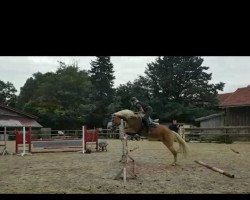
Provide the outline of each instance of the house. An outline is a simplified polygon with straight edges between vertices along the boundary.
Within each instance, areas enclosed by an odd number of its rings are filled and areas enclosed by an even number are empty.
[[[219,106],[217,106],[223,110],[219,113],[199,118],[195,120],[200,122],[200,127],[203,128],[212,128],[228,126],[236,126],[240,127],[245,126],[250,126],[250,86],[248,86],[243,88],[238,88],[235,92],[231,93],[219,94],[218,96],[219,102]]]
[[[194,119],[201,124],[199,128],[193,128],[187,129],[184,131],[188,131],[193,134],[198,135],[198,138],[211,136],[215,135],[219,136],[220,135],[230,136],[231,139],[234,138],[234,140],[241,140],[243,141],[250,140],[250,86],[242,88],[238,88],[235,92],[229,93],[219,94],[218,97],[219,103],[218,107],[222,111],[215,114]]]
[[[35,116],[18,110],[4,105],[0,103],[0,139],[4,138],[3,137],[4,131],[6,134],[7,129],[9,130],[13,130],[16,128],[30,127],[33,128],[41,128],[42,126],[36,121],[38,117]]]
[[[219,112],[221,113],[214,114],[207,116],[195,119],[195,121],[199,121],[200,123],[200,127],[203,128],[209,128],[218,127],[222,127],[224,126],[224,122],[225,114],[224,112]]]
[[[35,116],[18,110],[4,105],[0,103],[0,127],[30,127],[28,126],[35,127],[42,127],[36,120],[38,117]]]

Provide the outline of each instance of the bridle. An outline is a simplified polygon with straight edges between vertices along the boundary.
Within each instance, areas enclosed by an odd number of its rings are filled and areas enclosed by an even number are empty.
[[[114,115],[112,115],[112,121],[111,130],[113,133],[116,129],[121,123],[117,124],[118,123],[114,123],[114,117],[117,117]]]
[[[114,117],[120,118],[114,115],[112,115],[112,120],[111,131],[114,132],[121,123],[121,120],[120,123],[114,123]],[[144,126],[143,125],[143,119],[142,121],[143,117],[140,115],[138,115],[138,116],[140,120],[140,128],[138,132],[136,133],[138,134],[142,131]]]

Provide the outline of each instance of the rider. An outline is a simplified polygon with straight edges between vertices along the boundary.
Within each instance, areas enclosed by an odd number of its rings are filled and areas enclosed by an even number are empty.
[[[130,100],[131,105],[137,110],[135,111],[137,111],[141,112],[145,114],[142,120],[144,121],[147,127],[151,127],[156,128],[156,124],[153,123],[150,117],[150,113],[151,114],[153,110],[151,106],[147,105],[142,102],[139,101],[136,97],[132,97]]]

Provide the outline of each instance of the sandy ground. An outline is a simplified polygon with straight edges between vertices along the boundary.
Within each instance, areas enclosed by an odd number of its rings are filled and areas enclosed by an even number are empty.
[[[211,193],[250,193],[250,142],[235,142],[231,144],[201,143],[188,143],[191,151],[189,157],[185,159],[178,153],[178,166],[171,166],[173,157],[169,150],[160,142],[156,141],[129,141],[129,149],[140,147],[129,154],[136,160],[137,168],[137,179],[128,178],[126,184],[124,184],[122,178],[118,180],[113,180],[122,168],[122,163],[119,162],[122,154],[121,140],[108,140],[108,152],[94,152],[90,154],[83,154],[79,152],[34,154],[29,156],[22,156],[12,155],[0,156],[0,193],[34,193],[38,194],[43,193],[78,193],[82,194],[87,193],[116,193],[120,194],[129,193],[163,193],[170,194],[183,193],[187,194],[200,193],[204,194]],[[230,178],[219,173],[211,170],[194,162],[194,160],[199,160],[235,175],[235,178]],[[14,150],[14,143],[8,142],[8,151]],[[237,150],[239,154],[233,152],[230,148]],[[174,146],[178,147],[177,142]]]

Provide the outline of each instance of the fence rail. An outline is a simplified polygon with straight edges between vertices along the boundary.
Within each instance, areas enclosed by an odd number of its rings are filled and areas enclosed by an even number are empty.
[[[185,138],[188,140],[201,140],[199,141],[206,140],[212,140],[215,138],[225,137],[230,138],[233,140],[244,141],[249,141],[250,139],[250,126],[224,126],[226,127],[207,128],[194,127],[192,128],[185,128],[184,130],[185,134]]]
[[[59,137],[62,138],[62,137],[69,138],[82,138],[82,130],[42,130],[32,129],[32,140],[45,139],[55,139]],[[102,139],[119,139],[119,131],[113,132],[112,133],[111,129],[99,129],[99,138]],[[10,130],[6,132],[7,138],[7,140],[15,140],[15,132],[14,130]],[[0,141],[3,140],[4,131],[0,131]]]

